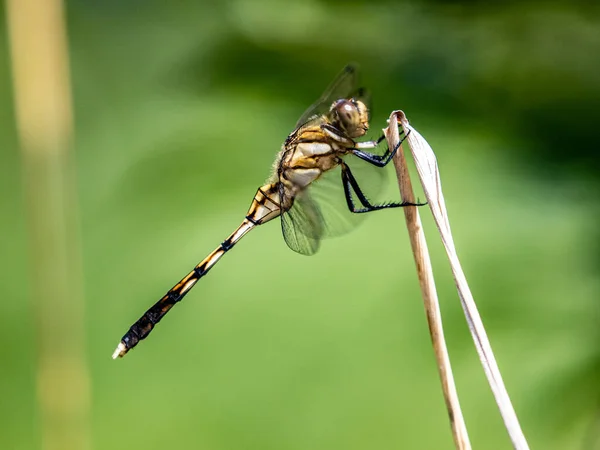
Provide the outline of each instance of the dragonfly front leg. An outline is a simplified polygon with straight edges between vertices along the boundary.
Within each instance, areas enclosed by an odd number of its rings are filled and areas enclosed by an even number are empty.
[[[364,213],[389,208],[412,206],[421,206],[426,205],[423,203],[412,203],[408,202],[396,203],[392,202],[383,204],[371,204],[362,191],[358,183],[347,164],[343,163],[341,164],[342,172],[342,180],[346,199],[349,210],[354,213]],[[362,208],[357,207],[352,196],[352,191],[354,191],[359,200],[362,205]]]
[[[388,147],[383,155],[379,155],[361,150],[362,149],[371,149],[375,148],[385,139],[385,135],[383,135],[376,141],[369,141],[358,143],[356,147],[350,150],[354,155],[378,167],[384,167],[389,163],[396,153],[406,136],[403,137],[395,148],[391,152]]]

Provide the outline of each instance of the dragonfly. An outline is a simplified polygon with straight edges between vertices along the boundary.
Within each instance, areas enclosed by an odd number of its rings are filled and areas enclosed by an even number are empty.
[[[286,139],[276,157],[271,175],[266,184],[258,188],[247,214],[237,229],[180,281],[142,315],[140,319],[131,326],[121,340],[113,354],[113,358],[122,357],[150,334],[156,325],[235,244],[251,230],[280,216],[283,237],[289,248],[302,255],[313,255],[318,249],[322,238],[335,234],[335,227],[327,217],[328,210],[310,194],[314,186],[319,184],[326,174],[339,169],[347,211],[357,215],[383,209],[411,206],[421,206],[425,203],[396,202],[372,203],[351,169],[348,159],[359,159],[361,164],[367,163],[377,168],[383,168],[392,160],[400,144],[391,150],[387,148],[381,155],[374,152],[384,139],[359,141],[369,130],[369,119],[368,96],[365,90],[356,88],[358,70],[356,65],[348,64],[314,104],[307,109],[297,122],[294,130]]]

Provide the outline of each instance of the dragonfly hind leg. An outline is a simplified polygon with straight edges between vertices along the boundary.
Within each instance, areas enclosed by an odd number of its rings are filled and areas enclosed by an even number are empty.
[[[347,164],[343,163],[341,164],[342,172],[342,180],[346,199],[349,210],[354,213],[364,213],[389,208],[412,206],[422,206],[427,203],[414,203],[408,202],[396,203],[392,202],[383,204],[372,204],[363,193],[358,183]],[[362,207],[357,207],[351,191],[354,191]]]

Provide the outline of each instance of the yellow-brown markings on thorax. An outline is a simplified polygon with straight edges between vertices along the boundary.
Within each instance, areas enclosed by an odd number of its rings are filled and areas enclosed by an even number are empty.
[[[339,164],[340,158],[354,146],[352,139],[339,140],[323,130],[321,126],[330,122],[324,118],[307,126],[301,127],[288,136],[276,160],[273,173],[272,182],[280,182],[284,189],[286,200],[281,206],[284,210],[290,207],[294,197],[298,195],[325,172],[334,168]]]
[[[351,142],[341,142],[324,133],[320,126],[313,126],[302,130],[286,142],[280,165],[280,171],[300,169],[317,169],[322,172],[332,169],[339,163],[339,157],[347,153],[349,148],[355,143]]]

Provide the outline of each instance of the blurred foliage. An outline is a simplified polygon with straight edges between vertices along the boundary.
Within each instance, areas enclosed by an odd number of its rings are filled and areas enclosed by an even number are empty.
[[[348,61],[358,61],[374,99],[373,134],[383,127],[391,109],[403,109],[437,153],[458,248],[514,404],[532,449],[600,448],[600,379],[597,197],[600,163],[596,148],[600,138],[600,6],[586,2],[410,2],[232,0],[227,2],[77,1],[67,3],[76,123],[76,155],[84,255],[89,361],[92,375],[94,448],[321,449],[453,448],[401,211],[376,212],[352,234],[326,242],[318,256],[303,258],[287,250],[274,222],[248,236],[138,348],[121,361],[110,361],[111,351],[130,324],[238,224],[294,121]],[[0,33],[0,85],[0,256],[2,302],[0,309],[0,449],[39,448],[39,429],[35,406],[35,329],[30,308],[28,263],[36,252],[28,246],[12,101],[6,33]],[[422,210],[431,245],[455,376],[474,448],[506,448],[510,445],[472,345],[445,260],[426,209]]]

